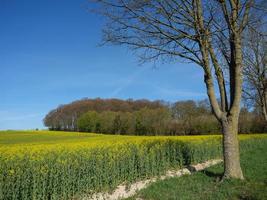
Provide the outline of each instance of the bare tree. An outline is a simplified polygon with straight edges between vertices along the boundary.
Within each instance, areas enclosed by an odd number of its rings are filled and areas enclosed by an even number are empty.
[[[252,0],[158,0],[94,0],[97,4],[97,12],[106,17],[107,23],[103,30],[103,40],[105,42],[117,45],[127,45],[137,53],[142,61],[148,61],[160,59],[167,61],[174,61],[178,58],[195,63],[203,69],[207,92],[214,114],[222,126],[223,138],[224,172],[224,178],[234,178],[243,179],[243,174],[240,166],[239,147],[237,134],[238,130],[238,120],[240,109],[240,104],[242,89],[242,34],[249,22],[251,9],[253,9],[256,3]],[[215,79],[217,82],[220,95],[220,101],[218,101],[215,92]],[[223,58],[228,64],[226,76],[223,70]],[[225,84],[227,77],[229,77],[229,87]]]
[[[267,122],[267,36],[266,32],[260,32],[259,29],[250,28],[247,33],[247,36],[245,41],[244,56],[244,85],[243,92],[244,90],[243,96],[245,101],[253,105],[254,107],[259,108],[265,121]]]

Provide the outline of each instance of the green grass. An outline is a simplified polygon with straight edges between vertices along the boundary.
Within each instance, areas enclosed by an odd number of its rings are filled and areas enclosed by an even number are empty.
[[[223,171],[223,164],[217,165],[201,172],[198,172],[190,176],[185,176],[178,178],[171,178],[167,180],[157,182],[152,184],[147,188],[139,191],[137,195],[127,200],[132,200],[137,198],[153,200],[189,200],[193,199],[204,200],[256,200],[267,200],[267,194],[267,140],[255,140],[249,144],[241,143],[241,163],[245,179],[244,181],[236,180],[231,180],[219,181]]]

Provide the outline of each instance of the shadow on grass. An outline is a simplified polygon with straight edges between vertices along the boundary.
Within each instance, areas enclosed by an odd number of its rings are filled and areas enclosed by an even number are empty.
[[[223,174],[224,173],[219,173],[213,172],[209,170],[201,170],[203,171],[199,171],[204,174],[205,174],[205,175],[215,179],[217,181],[222,180]]]
[[[246,196],[240,195],[239,198],[241,200],[260,200],[252,196]]]

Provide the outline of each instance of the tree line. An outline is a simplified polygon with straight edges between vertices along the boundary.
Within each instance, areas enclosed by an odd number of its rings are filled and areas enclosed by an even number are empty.
[[[62,105],[48,113],[44,119],[44,123],[49,129],[54,130],[75,131],[92,132],[108,134],[146,135],[185,135],[208,134],[213,134],[220,133],[221,129],[220,125],[212,113],[208,100],[195,101],[191,100],[183,101],[179,101],[172,103],[161,101],[138,100],[102,99],[99,98],[95,99],[85,99],[73,102],[69,104]],[[267,126],[257,109],[251,111],[242,107],[239,120],[239,133],[258,133],[267,131]]]
[[[152,109],[164,107],[164,103],[160,101],[149,101],[144,99],[142,100],[134,100],[130,99],[126,100],[114,99],[99,99],[101,98],[91,99],[86,98],[64,105],[60,105],[56,108],[50,111],[45,117],[43,121],[45,126],[52,130],[65,130],[78,131],[77,122],[78,118],[82,116],[85,113],[89,111],[104,112],[102,111],[127,112],[131,112],[145,108]]]

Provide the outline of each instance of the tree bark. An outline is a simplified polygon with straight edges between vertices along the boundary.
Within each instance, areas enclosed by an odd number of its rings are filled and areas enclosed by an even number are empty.
[[[222,124],[223,134],[223,146],[224,166],[224,173],[223,178],[226,179],[231,178],[244,179],[242,171],[240,164],[239,143],[238,138],[238,118],[236,117],[228,117],[224,119],[223,119],[221,123]]]
[[[238,121],[240,110],[240,105],[242,90],[242,52],[241,39],[236,20],[238,14],[237,12],[236,5],[231,5],[234,7],[232,11],[231,18],[234,21],[228,25],[231,30],[230,37],[231,60],[229,68],[230,82],[230,106],[228,109],[227,101],[227,97],[224,82],[223,72],[221,71],[212,46],[209,42],[208,36],[210,35],[208,30],[204,27],[202,10],[201,1],[196,1],[196,7],[197,13],[196,20],[198,23],[196,26],[200,33],[202,33],[199,42],[203,60],[203,66],[205,73],[205,80],[208,96],[214,113],[217,119],[221,122],[223,134],[223,145],[224,167],[224,174],[223,178],[225,179],[229,178],[244,179],[240,163],[238,135]],[[212,75],[210,67],[210,62],[209,55],[214,67],[219,87],[222,106],[220,108],[216,98]]]
[[[264,118],[265,122],[267,122],[267,79],[265,76],[264,81],[264,85],[263,98],[262,111]]]

